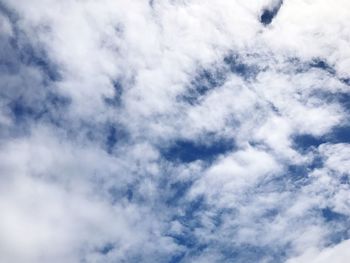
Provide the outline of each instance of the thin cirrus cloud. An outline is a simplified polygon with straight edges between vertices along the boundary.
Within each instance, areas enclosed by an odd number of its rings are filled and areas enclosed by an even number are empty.
[[[225,262],[346,262],[350,223],[349,190],[350,153],[349,138],[349,99],[350,33],[348,25],[350,10],[348,1],[305,0],[287,1],[174,1],[41,1],[5,0],[0,3],[0,201],[1,216],[0,229],[0,262]]]

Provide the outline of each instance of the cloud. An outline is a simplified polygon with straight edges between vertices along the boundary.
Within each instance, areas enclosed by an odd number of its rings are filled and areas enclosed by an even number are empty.
[[[326,0],[267,1],[164,1],[41,1],[4,1],[0,5],[0,189],[0,208],[4,215],[0,223],[0,261],[17,263],[24,262],[286,262],[326,261],[343,262],[349,237],[349,141],[348,78],[350,32],[347,25],[350,15],[347,1],[338,0],[331,4]]]
[[[347,248],[349,244],[348,245],[349,241],[343,241],[343,242],[333,247],[329,248],[326,249],[320,252],[314,251],[310,251],[306,253],[302,256],[298,258],[287,261],[290,262],[296,262],[300,263],[305,262],[314,262],[316,263],[329,262],[330,260],[341,263],[346,261],[349,256],[349,253]]]

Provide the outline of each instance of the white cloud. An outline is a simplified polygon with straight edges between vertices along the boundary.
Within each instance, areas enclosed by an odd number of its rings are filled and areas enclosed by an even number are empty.
[[[278,1],[210,1],[206,0],[166,1],[30,1],[4,1],[0,6],[0,172],[0,209],[5,212],[0,224],[0,261],[9,262],[113,262],[120,261],[165,262],[177,254],[185,262],[225,262],[231,256],[244,260],[261,252],[261,261],[287,260],[292,257],[291,262],[307,262],[310,256],[320,263],[330,258],[335,262],[343,262],[346,241],[328,248],[334,235],[346,228],[344,222],[328,222],[322,215],[322,208],[344,216],[349,216],[348,184],[343,182],[349,175],[349,143],[332,143],[331,135],[334,128],[348,123],[348,110],[336,100],[339,93],[347,94],[350,87],[340,80],[348,77],[350,34],[348,24],[350,9],[348,1],[305,0],[285,1],[269,26],[263,26],[259,20],[264,8],[275,6]],[[208,146],[220,143],[221,138],[234,143],[233,149],[210,158],[190,163],[170,162],[162,152],[178,140],[188,140]],[[184,98],[201,84],[197,77],[202,71],[219,72],[223,77],[223,83],[216,84],[198,97],[194,104]],[[322,144],[300,151],[293,138],[306,134]],[[314,59],[326,62],[330,68],[312,67]],[[111,127],[116,129],[115,141],[108,143]],[[177,236],[187,239],[193,238],[197,244],[187,245]],[[236,65],[230,65],[226,58],[231,54]],[[57,75],[57,79],[50,77],[50,72]]]
[[[350,256],[348,247],[349,245],[349,240],[346,240],[337,245],[333,247],[327,248],[321,251],[317,250],[312,250],[308,251],[303,255],[297,258],[292,259],[287,261],[289,263],[301,263],[305,262],[312,263],[324,263],[332,261],[332,262],[343,263],[347,262],[349,257]]]

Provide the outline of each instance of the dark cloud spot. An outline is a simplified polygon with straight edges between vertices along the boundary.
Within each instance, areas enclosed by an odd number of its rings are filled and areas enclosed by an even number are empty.
[[[149,4],[152,9],[154,6],[154,0],[149,0]]]

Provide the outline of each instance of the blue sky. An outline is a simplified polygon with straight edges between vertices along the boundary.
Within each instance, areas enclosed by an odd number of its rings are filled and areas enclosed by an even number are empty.
[[[1,0],[0,8],[0,262],[27,263],[50,262],[84,263],[147,262],[219,263],[224,262],[347,263],[350,256],[350,114],[350,56],[349,1],[305,0],[278,0],[238,1],[184,0],[125,1],[117,0],[85,1]]]

